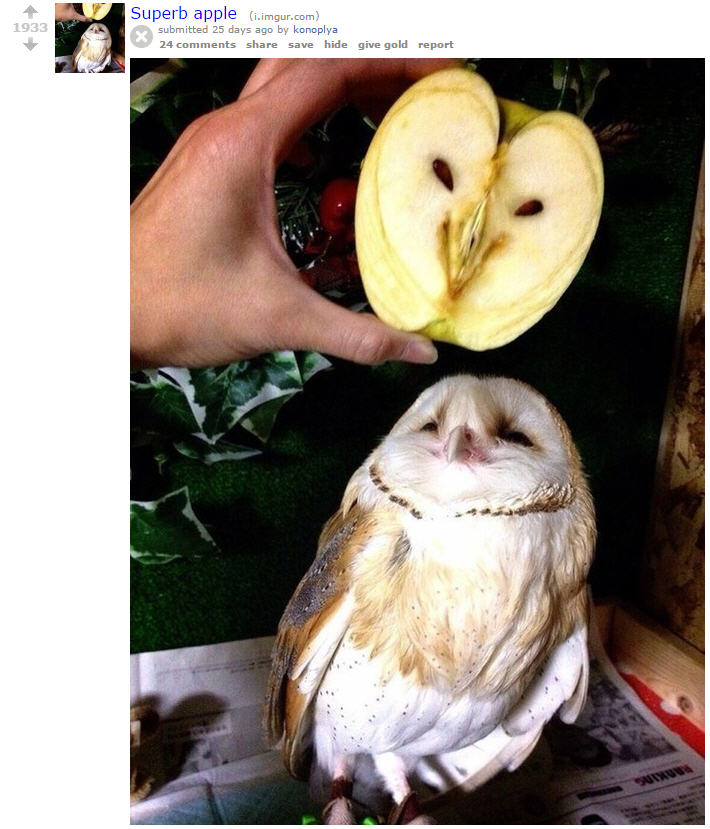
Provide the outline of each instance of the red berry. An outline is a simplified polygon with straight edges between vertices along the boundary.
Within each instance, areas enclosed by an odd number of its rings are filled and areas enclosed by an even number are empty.
[[[330,240],[330,235],[321,228],[310,233],[303,249],[305,254],[314,255],[319,255],[324,252],[327,247]]]
[[[354,228],[353,230],[357,184],[355,180],[347,178],[339,178],[332,181],[326,186],[322,193],[319,210],[322,227],[334,236],[347,236],[350,242],[354,239]]]

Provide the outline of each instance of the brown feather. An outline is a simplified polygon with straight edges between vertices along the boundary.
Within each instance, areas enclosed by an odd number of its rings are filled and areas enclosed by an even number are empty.
[[[359,508],[354,507],[345,514],[339,511],[326,524],[321,534],[315,560],[297,587],[280,621],[272,658],[272,666],[268,684],[264,723],[267,737],[272,744],[284,737],[283,751],[284,761],[291,774],[301,777],[308,773],[307,758],[308,746],[301,744],[306,732],[308,709],[312,694],[302,694],[296,681],[292,680],[291,673],[307,648],[338,612],[350,586],[352,562],[372,536],[373,530],[372,523]]]
[[[418,684],[486,690],[507,688],[519,680],[523,684],[552,648],[564,641],[586,617],[585,579],[593,544],[593,534],[570,539],[572,567],[555,570],[532,586],[528,574],[519,568],[491,572],[472,566],[454,575],[448,566],[426,558],[404,558],[398,548],[399,536],[393,536],[391,549],[355,563],[355,608],[349,633],[355,646],[366,650],[371,656],[384,655],[388,674],[413,675]]]

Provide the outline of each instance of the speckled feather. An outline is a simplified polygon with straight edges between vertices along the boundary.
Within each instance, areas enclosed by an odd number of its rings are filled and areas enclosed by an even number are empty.
[[[337,614],[349,587],[349,568],[353,558],[369,535],[369,522],[358,508],[351,508],[346,516],[339,513],[333,516],[323,529],[314,561],[294,592],[280,622],[270,675],[265,714],[265,724],[268,738],[273,744],[284,737],[283,754],[286,765],[295,776],[303,776],[308,771],[301,766],[308,747],[300,747],[296,738],[303,730],[304,725],[301,721],[310,698],[300,693],[292,678],[301,671],[296,668],[311,653],[318,634]],[[334,640],[332,650],[338,644]]]

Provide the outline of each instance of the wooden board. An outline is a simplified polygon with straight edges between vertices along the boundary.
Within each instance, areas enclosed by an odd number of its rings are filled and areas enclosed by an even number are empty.
[[[660,443],[647,543],[639,585],[639,601],[645,609],[666,626],[700,650],[704,650],[704,556],[705,542],[704,519],[704,326],[705,319],[704,298],[704,164],[701,175],[682,300],[674,367],[669,388]]]
[[[681,712],[697,727],[704,730],[705,689],[704,674],[704,657],[699,651],[660,625],[642,616],[637,611],[627,607],[615,606],[610,612],[607,606],[597,613],[602,640],[606,645],[609,656],[620,672],[632,674],[654,691],[669,705]]]

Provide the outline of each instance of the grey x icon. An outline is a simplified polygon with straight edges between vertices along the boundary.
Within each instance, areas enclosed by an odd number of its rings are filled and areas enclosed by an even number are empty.
[[[143,48],[149,46],[153,39],[153,33],[149,26],[140,25],[133,28],[130,35],[131,43],[138,48]]]

